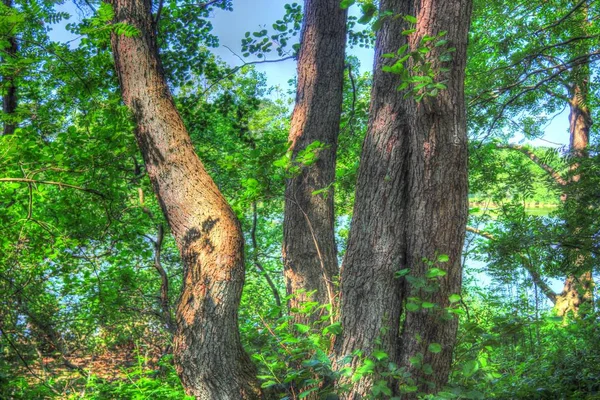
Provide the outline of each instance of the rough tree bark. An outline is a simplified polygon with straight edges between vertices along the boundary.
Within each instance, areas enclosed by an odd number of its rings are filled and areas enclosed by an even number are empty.
[[[183,289],[177,309],[177,330],[174,341],[174,352],[176,367],[187,393],[199,399],[251,399],[259,397],[259,387],[255,377],[255,369],[241,345],[238,328],[238,310],[244,278],[243,239],[239,222],[214,182],[207,173],[196,153],[166,83],[158,53],[150,0],[111,0],[115,13],[115,22],[124,22],[137,28],[140,32],[132,38],[113,34],[111,40],[114,57],[124,102],[131,109],[137,125],[135,136],[144,159],[149,177],[182,256],[184,271]]]
[[[569,152],[574,161],[570,167],[571,175],[566,185],[573,185],[581,180],[581,172],[577,170],[579,166],[577,160],[587,156],[587,148],[589,144],[589,133],[592,123],[588,102],[589,65],[587,63],[576,68],[573,74],[573,83],[571,93],[569,121],[570,143]],[[555,311],[559,316],[564,316],[571,312],[576,316],[583,304],[591,304],[593,299],[593,288],[594,284],[591,270],[588,265],[590,256],[589,252],[584,249],[578,247],[571,249],[567,249],[568,258],[576,269],[585,270],[579,275],[568,275],[562,292],[556,296]],[[567,226],[572,232],[572,237],[577,237],[580,231],[577,223],[567,221]],[[563,196],[564,201],[577,201],[577,198],[571,198]]]
[[[402,95],[396,89],[400,83],[399,76],[381,71],[382,67],[393,62],[381,57],[384,53],[395,53],[407,40],[400,33],[403,28],[402,20],[387,18],[377,34],[368,128],[362,150],[357,182],[355,202],[347,249],[341,272],[341,294],[340,309],[343,332],[336,340],[336,352],[339,358],[360,349],[367,355],[377,348],[387,353],[391,362],[398,362],[398,338],[403,296],[401,280],[395,278],[395,272],[403,268],[405,250],[406,188],[408,137],[407,129],[408,119],[400,101]],[[380,4],[380,12],[389,11],[395,14],[412,14],[411,2],[394,0],[383,0]],[[372,385],[372,380],[364,378],[354,383],[347,398],[360,398],[368,393]],[[353,360],[353,368],[359,361]]]
[[[403,100],[409,116],[410,153],[408,187],[406,193],[408,197],[406,266],[410,269],[410,276],[425,277],[430,266],[423,259],[435,261],[440,254],[448,255],[448,262],[437,266],[444,269],[447,274],[439,280],[439,291],[430,293],[407,284],[405,289],[409,295],[437,305],[432,309],[424,309],[414,312],[407,311],[401,339],[401,365],[407,367],[417,381],[420,391],[432,393],[441,389],[448,379],[458,323],[457,318],[446,318],[444,309],[450,305],[448,296],[460,293],[462,280],[461,258],[468,215],[468,208],[466,104],[464,98],[464,89],[467,43],[473,0],[415,0],[417,24],[415,33],[410,36],[411,48],[416,48],[421,38],[427,35],[434,36],[443,31],[447,31],[445,38],[450,46],[456,48],[452,61],[443,65],[450,70],[446,73],[440,73],[440,79],[447,80],[447,89],[440,91],[436,97],[428,97],[418,103],[411,99]],[[431,56],[435,70],[441,67],[438,54],[435,50]],[[428,352],[428,346],[434,343],[441,344],[441,352]],[[421,365],[410,363],[409,358],[423,354]],[[431,365],[432,374],[427,371],[426,365]],[[446,46],[439,46],[438,51]]]
[[[342,269],[341,307],[343,335],[336,345],[339,357],[361,348],[367,355],[377,347],[386,352],[392,361],[408,369],[423,392],[435,392],[447,381],[456,333],[457,320],[443,318],[443,309],[449,305],[448,296],[460,292],[462,273],[460,260],[468,212],[466,112],[464,98],[464,84],[467,36],[472,5],[471,0],[385,0],[380,2],[380,10],[417,16],[416,31],[407,40],[413,50],[424,35],[434,36],[446,30],[448,45],[456,48],[453,61],[443,66],[449,68],[447,73],[438,72],[438,80],[447,80],[447,88],[434,97],[427,97],[420,102],[397,91],[398,77],[380,70],[387,62],[381,57],[383,53],[394,53],[407,41],[400,33],[407,27],[397,19],[387,19],[378,33],[369,126],[361,158],[354,213],[347,252]],[[448,274],[439,281],[439,289],[435,294],[411,287],[404,279],[395,279],[395,272],[408,267],[413,278],[424,278],[429,268],[424,259],[435,261],[440,254],[448,255],[449,261],[442,266]],[[438,308],[407,312],[400,332],[400,319],[407,296],[416,297],[436,304]],[[363,378],[352,385],[349,398],[357,399],[365,396],[373,385],[369,379]],[[424,356],[421,365],[429,364],[434,372],[429,375],[409,362],[409,358],[420,353]],[[437,72],[441,66],[438,53],[444,46],[432,52],[430,61]],[[439,343],[443,349],[438,353],[427,352],[430,343]]]
[[[295,309],[301,302],[312,300],[324,304],[333,304],[335,295],[334,280],[338,273],[337,255],[334,228],[333,184],[335,179],[336,152],[341,114],[343,87],[344,60],[346,36],[346,10],[340,9],[340,0],[305,0],[304,18],[298,66],[298,83],[295,108],[293,113],[289,137],[293,159],[310,144],[318,140],[326,147],[318,151],[318,159],[313,165],[301,167],[300,175],[291,178],[286,181],[283,255],[288,294],[298,294],[290,302],[290,307]],[[296,322],[307,323],[318,317],[295,314]],[[316,294],[310,300],[304,293],[316,290]],[[322,189],[326,190],[318,195],[312,193]]]
[[[17,88],[14,81],[15,77],[13,76],[3,76],[4,83],[3,84],[5,92],[3,99],[3,113],[10,115],[16,111],[18,99],[17,94]],[[3,51],[3,58],[14,58],[18,51],[18,44],[15,36],[12,32],[8,37],[9,46]],[[16,124],[9,121],[4,123],[3,131],[3,135],[9,135],[13,134],[16,128]],[[3,0],[4,5],[13,8],[13,0]]]

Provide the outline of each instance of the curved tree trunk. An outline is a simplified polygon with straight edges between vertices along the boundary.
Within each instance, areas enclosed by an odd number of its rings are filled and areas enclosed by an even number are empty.
[[[338,273],[337,255],[334,228],[334,212],[333,185],[335,178],[336,152],[342,106],[344,62],[346,35],[346,10],[340,9],[340,0],[305,0],[304,19],[298,66],[298,83],[295,108],[293,113],[289,137],[293,159],[310,144],[317,141],[325,146],[318,151],[316,163],[308,166],[301,166],[300,174],[286,181],[283,255],[288,294],[298,294],[290,302],[290,308],[295,309],[301,303],[309,300],[333,306],[335,294],[333,282]],[[319,315],[309,316],[295,313],[296,322],[308,323],[317,319]],[[302,290],[306,292],[317,291],[310,299]],[[318,194],[313,193],[319,190],[324,190]]]
[[[144,159],[149,177],[182,256],[184,268],[183,288],[177,311],[177,330],[174,342],[174,352],[176,367],[187,393],[199,399],[252,399],[260,396],[254,367],[241,345],[238,328],[238,310],[244,278],[243,239],[239,222],[198,158],[166,83],[158,54],[150,0],[111,0],[115,13],[115,22],[124,22],[137,28],[141,32],[131,38],[113,34],[111,42],[124,102],[131,110],[137,124],[135,135]]]
[[[369,126],[362,153],[357,188],[356,201],[347,252],[342,271],[341,314],[344,329],[342,339],[336,344],[339,357],[360,349],[367,355],[376,349],[385,351],[391,361],[407,369],[423,393],[437,391],[447,381],[458,322],[453,318],[443,318],[443,309],[449,305],[448,296],[460,292],[462,273],[460,261],[468,213],[466,112],[464,98],[464,84],[467,36],[472,5],[470,0],[385,0],[380,2],[380,12],[391,11],[396,15],[417,15],[416,32],[407,39],[400,34],[406,27],[400,18],[387,18],[378,34]],[[444,66],[450,71],[438,73],[438,80],[447,80],[447,88],[434,97],[426,97],[420,103],[396,89],[400,83],[398,76],[380,70],[389,62],[382,58],[383,53],[394,53],[407,42],[415,49],[424,35],[435,36],[443,30],[448,31],[446,38],[456,50],[453,61]],[[409,267],[411,279],[424,280],[430,266],[424,259],[435,261],[440,254],[448,255],[450,261],[438,267],[446,269],[447,275],[439,280],[439,291],[430,293],[412,286],[406,280],[395,278],[395,272]],[[402,332],[399,325],[403,306],[409,296],[436,304],[435,308],[406,311]],[[358,399],[370,392],[373,377],[366,377],[353,384],[349,398]],[[446,47],[441,46],[431,53],[432,68],[439,71],[438,51]],[[411,365],[409,358],[420,353],[424,356],[420,366]],[[438,353],[427,352],[428,344],[439,343],[442,350]],[[433,373],[425,374],[424,364],[429,364]]]

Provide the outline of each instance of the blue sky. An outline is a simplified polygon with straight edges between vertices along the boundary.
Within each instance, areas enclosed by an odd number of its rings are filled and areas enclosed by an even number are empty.
[[[234,12],[216,10],[211,21],[214,27],[214,32],[220,39],[221,48],[215,49],[215,53],[232,65],[241,65],[241,60],[233,54],[225,46],[231,49],[239,55],[241,54],[241,40],[247,31],[253,32],[264,28],[268,30],[275,21],[282,18],[285,12],[284,5],[291,2],[290,0],[233,0]],[[278,85],[286,89],[288,80],[294,77],[296,73],[296,64],[293,59],[279,63],[257,64],[256,69],[267,74],[267,81],[269,85],[274,86]],[[374,53],[372,49],[353,48],[348,50],[349,54],[358,57],[361,64],[361,72],[370,71],[372,67]],[[271,55],[271,59],[278,59],[277,53]],[[245,61],[257,60],[254,58],[250,58]],[[351,11],[356,13],[356,8]]]

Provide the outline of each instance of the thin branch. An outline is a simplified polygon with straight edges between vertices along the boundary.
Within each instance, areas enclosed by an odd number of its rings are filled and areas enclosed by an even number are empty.
[[[252,207],[253,215],[251,231],[251,239],[253,250],[253,260],[256,267],[261,273],[265,278],[272,291],[276,304],[279,309],[279,315],[281,316],[282,305],[280,295],[276,286],[269,275],[264,267],[260,262],[258,255],[258,246],[256,236],[258,214],[257,211],[256,202],[252,202]]]
[[[335,297],[336,299],[334,284],[328,277],[326,271],[323,257],[317,238],[310,219],[308,215],[305,211],[300,205],[296,198],[295,197],[295,192],[293,200],[290,198],[302,213],[305,219],[311,235],[317,254],[319,260],[324,282],[325,282],[332,312],[331,311],[330,320],[332,324],[335,322],[334,317],[334,311],[336,308]]]
[[[538,271],[528,262],[529,258],[522,253],[518,253],[522,261],[521,265],[528,272],[532,279],[532,280],[548,298],[555,305],[557,296],[555,292],[551,288],[542,278]],[[484,238],[492,241],[496,240],[494,236],[490,233],[473,227],[467,226],[466,229],[467,231],[475,234]]]
[[[466,229],[467,231],[475,234],[485,238],[489,240],[495,240],[495,238],[491,233],[480,230],[480,229],[469,226],[467,226]]]
[[[344,132],[348,127],[352,130],[351,131],[350,135],[353,136],[354,132],[353,126],[355,114],[355,110],[357,99],[357,93],[355,81],[352,72],[352,64],[347,64],[348,74],[349,78],[352,88],[352,96],[353,94],[350,116],[346,125],[344,128]]]
[[[558,20],[555,22],[551,24],[537,30],[534,34],[535,35],[541,32],[555,27],[559,25],[567,19],[576,11],[582,6],[588,2],[588,0],[581,0],[579,3],[574,6],[571,10]]]
[[[154,21],[156,31],[157,29],[158,31],[158,27],[162,11],[164,3],[164,0],[160,0],[159,3],[156,15]]]
[[[28,183],[28,185],[33,184],[39,184],[54,185],[63,188],[63,187],[70,188],[93,194],[103,198],[107,198],[106,195],[94,189],[86,188],[74,185],[64,183],[60,182],[49,181],[37,180],[25,178],[0,178],[0,182]]]
[[[222,81],[229,78],[242,68],[246,66],[251,65],[267,63],[273,63],[285,61],[292,59],[295,59],[295,56],[289,56],[280,59],[272,60],[258,60],[249,62],[245,62],[241,65],[234,68],[228,73],[223,77],[219,79],[203,91],[203,95],[207,94],[211,89]]]
[[[41,382],[45,386],[53,392],[54,394],[59,395],[60,393],[55,389],[51,386],[47,384],[45,380],[40,377],[33,371],[23,356],[5,331],[3,326],[0,323],[0,334],[4,336],[9,345],[13,350],[21,361],[30,374]]]
[[[525,147],[520,145],[497,145],[497,148],[502,149],[507,149],[514,150],[520,152],[525,155],[541,168],[549,174],[558,185],[562,186],[566,186],[568,183],[560,174],[549,165],[545,163],[536,155],[532,151]]]
[[[175,331],[176,327],[171,314],[168,290],[169,290],[169,285],[168,276],[161,262],[161,257],[162,245],[164,237],[164,228],[162,224],[157,225],[157,235],[156,240],[154,243],[155,250],[154,261],[154,266],[161,278],[161,288],[160,286],[161,293],[160,297],[161,303],[161,309],[162,313],[161,318],[167,329],[172,335]]]

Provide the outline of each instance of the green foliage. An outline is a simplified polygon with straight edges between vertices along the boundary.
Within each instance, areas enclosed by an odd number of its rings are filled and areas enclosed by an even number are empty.
[[[299,44],[293,44],[291,49],[288,48],[289,43],[293,38],[299,34],[302,22],[302,7],[296,2],[291,4],[285,4],[285,14],[281,19],[272,24],[273,31],[271,33],[266,29],[254,32],[246,32],[245,36],[242,40],[241,47],[244,57],[248,57],[253,54],[260,59],[265,58],[270,51],[272,53],[274,46],[279,57],[288,56],[296,56],[299,49]]]
[[[417,102],[422,101],[426,96],[436,97],[440,91],[447,88],[447,79],[442,79],[449,70],[448,63],[452,61],[452,54],[457,49],[447,46],[448,41],[443,39],[447,32],[441,32],[434,36],[425,35],[421,38],[417,47],[411,49],[408,43],[400,47],[396,53],[387,53],[382,55],[383,58],[391,59],[393,64],[382,66],[383,71],[401,76],[401,83],[397,89],[405,92],[405,97],[414,97]],[[401,35],[408,36],[412,35],[417,31],[413,28],[416,23],[416,18],[409,15],[401,17],[409,24],[410,28],[403,31]]]
[[[1,56],[2,95],[13,81],[20,97],[16,113],[0,115],[0,121],[18,124],[14,135],[0,137],[0,398],[177,399],[186,398],[170,361],[171,335],[162,316],[160,279],[154,261],[159,225],[166,226],[134,140],[131,117],[121,102],[109,44],[110,33],[135,36],[139,29],[127,24],[112,24],[114,10],[104,2],[79,23],[55,8],[56,2],[16,0],[12,8],[0,3],[0,49],[6,50],[11,36],[18,38],[19,54]],[[470,186],[473,208],[470,222],[489,236],[468,235],[467,263],[480,262],[462,291],[441,299],[434,297],[449,272],[449,256],[441,254],[394,273],[407,289],[405,312],[460,319],[458,343],[449,386],[422,399],[595,399],[600,391],[598,313],[590,307],[580,317],[554,318],[531,272],[548,285],[583,271],[598,271],[599,148],[591,145],[585,157],[575,157],[558,148],[523,146],[565,179],[580,178],[563,188],[525,154],[510,147],[516,136],[532,139],[544,134],[544,124],[567,103],[570,85],[583,79],[586,71],[579,63],[589,54],[589,70],[597,67],[598,4],[588,1],[589,24],[585,27],[577,4],[561,1],[530,2],[476,1],[466,82],[470,132]],[[352,381],[372,377],[371,399],[387,399],[418,391],[417,382],[376,343],[371,354],[358,353],[333,361],[333,339],[344,332],[340,321],[331,320],[330,308],[309,302],[293,312],[320,316],[313,326],[295,322],[288,314],[285,302],[277,307],[276,295],[285,291],[281,253],[284,181],[314,163],[325,146],[316,140],[296,155],[288,152],[290,101],[284,94],[267,87],[265,76],[248,66],[234,70],[210,52],[219,42],[211,26],[211,9],[231,10],[231,1],[219,1],[202,8],[193,0],[165,0],[156,31],[166,74],[198,154],[239,217],[246,237],[246,280],[239,318],[243,342],[259,369],[263,388],[289,398],[343,395]],[[348,57],[334,191],[339,253],[343,257],[350,223],[361,148],[369,119],[371,73],[359,74],[359,60]],[[445,72],[453,51],[441,33],[420,39],[417,48],[403,47],[388,55],[386,71],[402,76],[401,92],[423,102],[445,90]],[[293,41],[301,29],[301,5],[287,4],[282,19],[243,38],[243,56],[296,55]],[[341,1],[343,7],[360,7],[360,15],[349,17],[349,45],[372,46],[376,31],[389,18],[404,18],[406,36],[414,35],[415,17],[378,13],[375,1]],[[183,274],[178,249],[168,232],[159,258],[169,280],[169,313],[174,314]],[[426,376],[434,371],[426,359],[445,350],[440,343],[422,341],[422,350],[409,359]],[[132,365],[123,358],[108,367],[113,375],[93,370],[95,359],[131,353],[149,354]],[[597,121],[599,76],[591,74],[586,105]],[[58,23],[78,38],[69,44],[51,41],[48,29]],[[553,205],[551,214],[532,215],[531,204]],[[82,373],[63,367],[65,361],[83,365]],[[597,126],[591,125],[591,140],[597,142]],[[313,194],[331,194],[329,186]]]
[[[312,325],[307,325],[293,322],[293,317],[285,315],[276,319],[267,319],[259,315],[255,316],[256,321],[246,328],[242,328],[250,342],[248,346],[252,348],[250,352],[259,368],[259,378],[262,382],[262,387],[279,394],[303,398],[314,392],[321,396],[325,396],[334,390],[333,383],[337,376],[333,369],[329,355],[334,337],[341,333],[340,323],[331,323],[330,305],[320,305],[314,302],[304,302],[295,312],[303,316],[317,315],[318,317]]]

